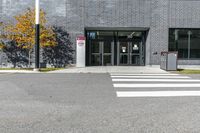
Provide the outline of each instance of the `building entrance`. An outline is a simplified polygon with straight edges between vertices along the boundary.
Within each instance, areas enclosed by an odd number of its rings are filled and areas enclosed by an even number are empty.
[[[114,65],[118,66],[122,65],[127,65],[144,66],[145,64],[145,32],[139,31],[141,32],[133,31],[86,31],[87,35],[86,54],[87,52],[86,58],[87,66],[114,66]]]
[[[118,44],[118,63],[116,64],[121,65],[135,65],[137,66],[144,65],[144,47],[141,40],[128,41],[124,40],[123,41],[119,41]]]
[[[114,58],[113,60],[114,55],[112,54],[114,54],[113,49],[114,43],[113,41],[105,40],[92,40],[90,41],[91,51],[90,64],[93,66],[103,66],[114,65]]]

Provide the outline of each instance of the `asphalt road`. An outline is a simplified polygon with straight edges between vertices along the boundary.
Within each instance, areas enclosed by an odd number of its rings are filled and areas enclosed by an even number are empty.
[[[112,79],[109,74],[0,74],[0,133],[200,133],[200,97],[183,97],[141,98],[120,98],[116,96],[116,88],[113,87]],[[200,75],[190,76],[195,79],[200,79]],[[180,88],[183,89],[192,89],[192,88]],[[200,90],[200,88],[195,88],[195,90]],[[163,88],[157,88],[161,90]]]

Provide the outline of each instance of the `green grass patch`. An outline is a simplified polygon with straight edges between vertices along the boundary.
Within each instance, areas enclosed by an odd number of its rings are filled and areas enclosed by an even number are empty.
[[[59,70],[63,70],[65,68],[42,68],[41,67],[40,72],[47,72]]]
[[[200,70],[186,69],[178,69],[178,71],[177,72],[181,74],[200,74]]]
[[[0,68],[0,70],[25,70],[32,71],[34,69],[32,68]]]

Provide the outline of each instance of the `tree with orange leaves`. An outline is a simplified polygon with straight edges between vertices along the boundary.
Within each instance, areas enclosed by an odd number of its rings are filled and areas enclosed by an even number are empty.
[[[3,24],[3,33],[0,37],[2,39],[11,40],[16,42],[16,44],[19,48],[26,49],[29,51],[29,68],[30,66],[31,54],[33,51],[33,50],[35,43],[35,10],[33,9],[28,9],[23,13],[14,17],[16,21],[14,22],[16,23],[11,23]],[[45,13],[42,9],[40,12],[40,25],[41,23],[40,32],[40,44],[42,48],[47,47],[57,46],[56,39],[55,34],[52,29],[52,28],[47,26],[46,14]],[[0,48],[3,48],[7,46],[2,43],[1,42]]]

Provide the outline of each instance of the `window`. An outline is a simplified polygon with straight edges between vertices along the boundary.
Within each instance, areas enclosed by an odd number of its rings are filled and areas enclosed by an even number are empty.
[[[113,39],[114,35],[114,32],[106,31],[88,31],[87,34],[87,39],[93,39],[91,40],[96,39]]]
[[[169,32],[169,51],[178,51],[180,60],[181,59],[199,59],[200,57],[200,29],[170,29]]]

